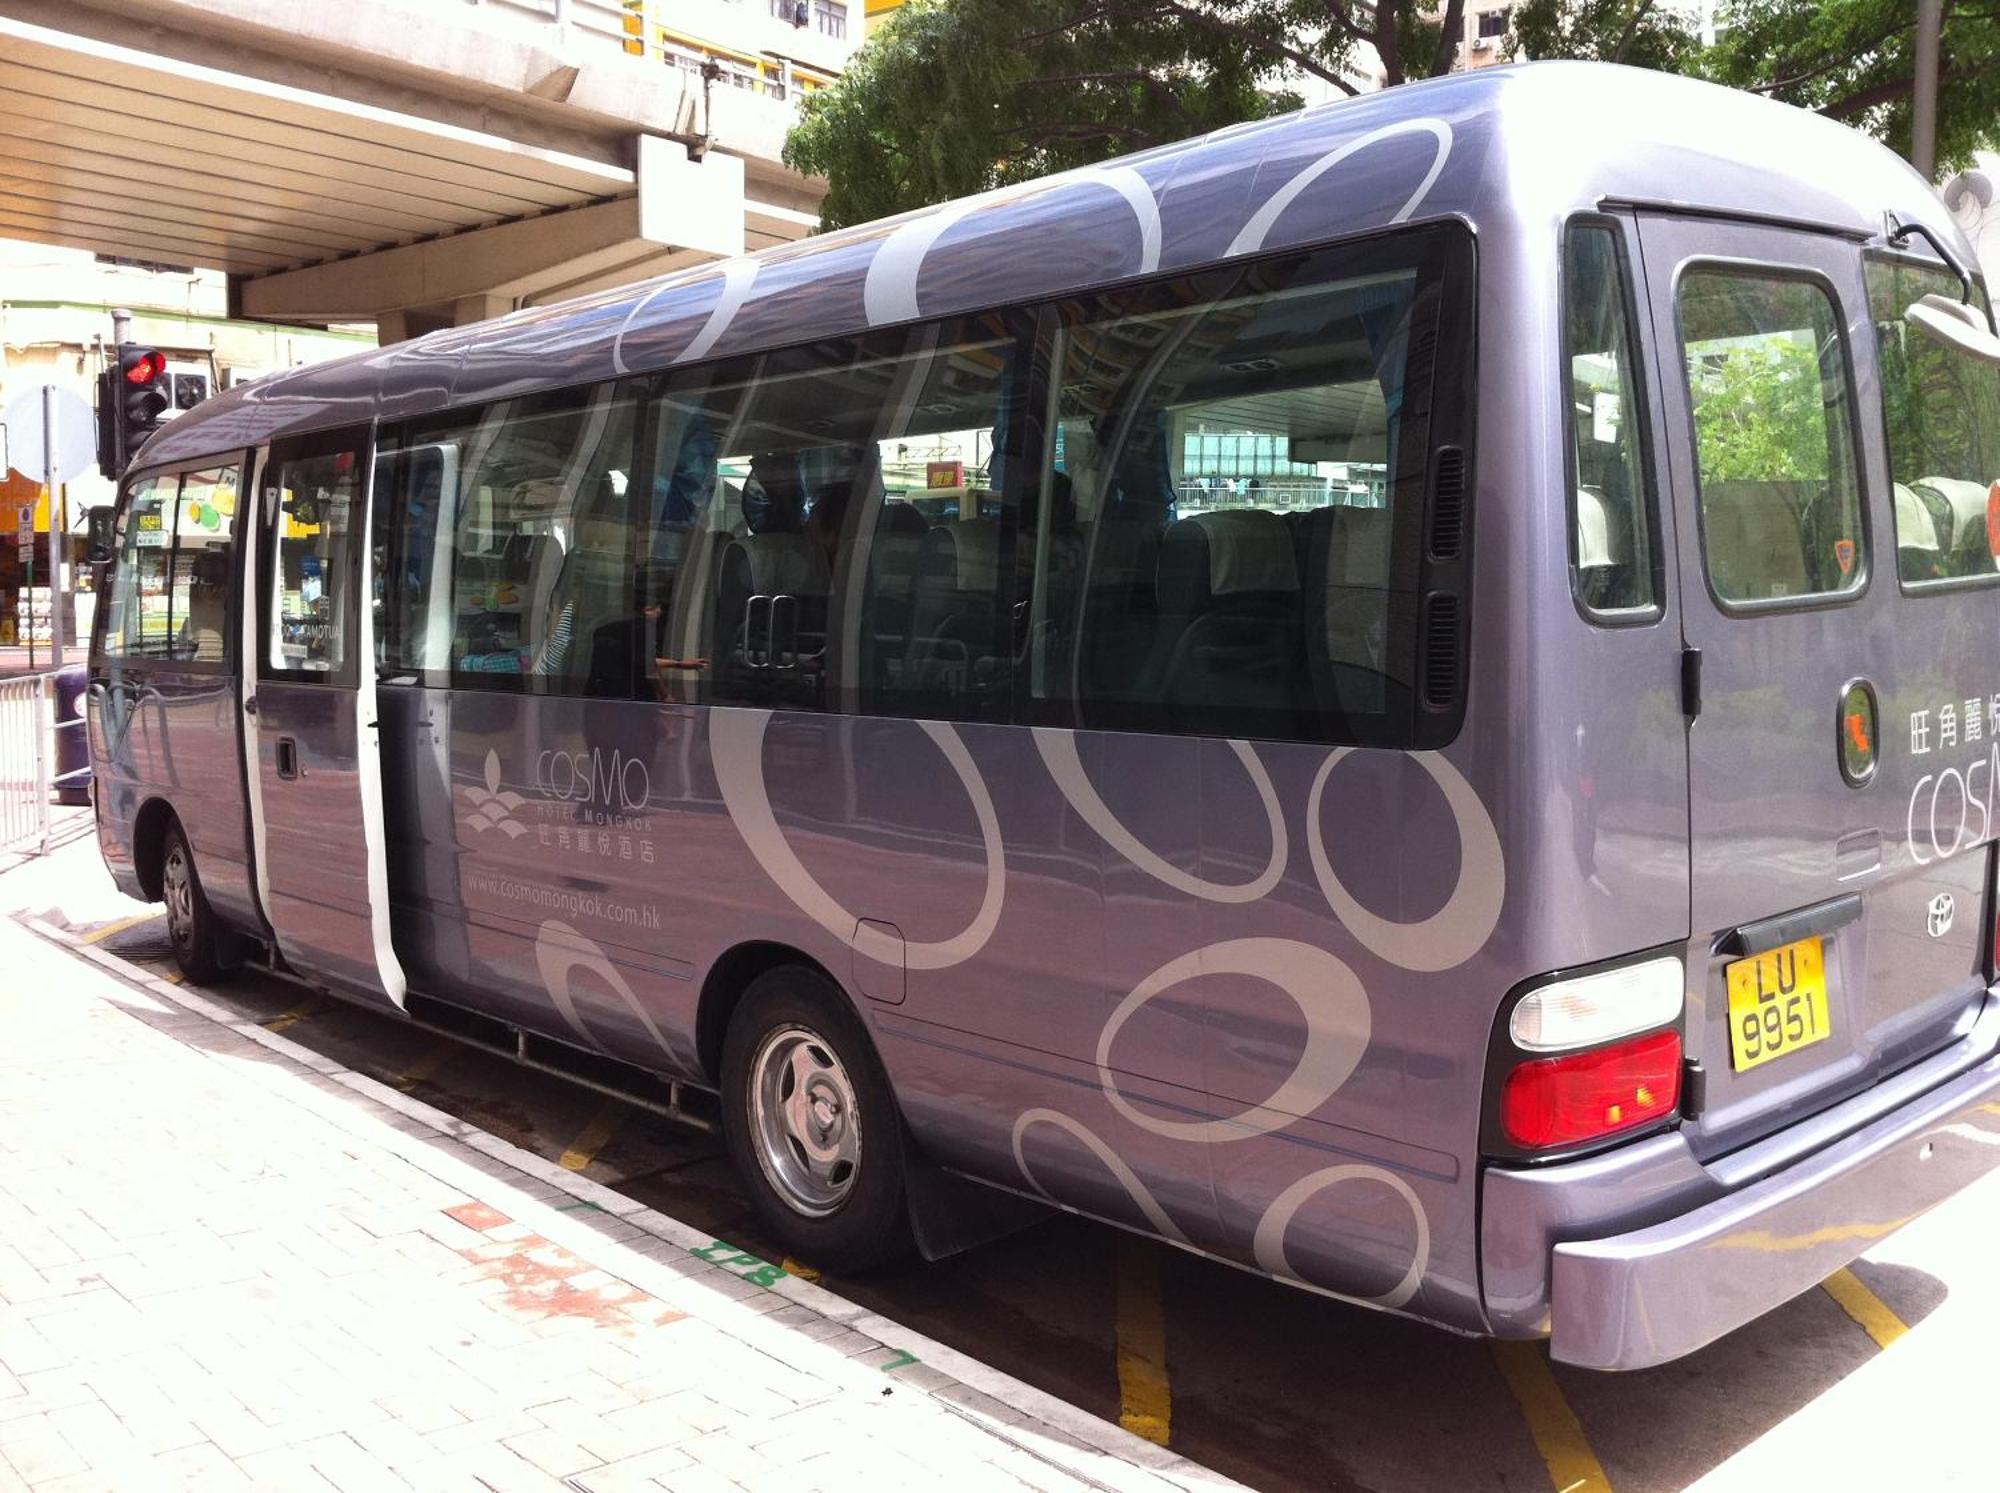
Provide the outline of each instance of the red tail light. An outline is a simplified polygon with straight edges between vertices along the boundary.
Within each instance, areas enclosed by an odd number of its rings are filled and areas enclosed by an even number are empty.
[[[1582,1053],[1521,1063],[1507,1076],[1501,1098],[1501,1125],[1508,1139],[1522,1148],[1545,1149],[1598,1139],[1652,1122],[1674,1112],[1679,1106],[1682,1054],[1680,1034],[1668,1030]]]

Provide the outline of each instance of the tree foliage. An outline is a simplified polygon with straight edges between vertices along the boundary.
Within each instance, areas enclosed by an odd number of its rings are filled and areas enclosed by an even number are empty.
[[[1347,93],[1359,91],[1349,71],[1372,47],[1390,84],[1449,71],[1455,52],[1441,41],[1461,28],[1464,0],[1449,0],[1439,20],[1425,20],[1416,0],[1388,0],[1377,6],[1338,0],[914,0],[856,54],[840,83],[806,100],[784,150],[788,165],[830,180],[821,218],[829,227],[857,222],[1179,139],[1299,106],[1286,80],[1306,75]]]
[[[1717,44],[1698,55],[1699,71],[1714,80],[1816,111],[1870,133],[1907,156],[1910,143],[1917,7],[1912,0],[1735,0],[1719,12]],[[1944,0],[1936,155],[1943,173],[1967,164],[1973,150],[1994,142],[2000,116],[2000,0]]]
[[[821,214],[828,227],[860,222],[1295,108],[1302,77],[1351,94],[1362,72],[1378,68],[1385,87],[1450,71],[1456,59],[1466,0],[998,0],[912,0],[857,53],[840,82],[807,99],[784,149],[788,164],[831,183]],[[1683,8],[1656,0],[1522,0],[1513,13],[1515,55],[1596,59],[1702,75],[1826,113],[1904,148],[1908,140],[1915,8],[1908,0],[1733,0],[1722,9],[1716,45],[1704,48]],[[1946,0],[1937,159],[1949,169],[1993,137],[2000,114],[2000,0]]]

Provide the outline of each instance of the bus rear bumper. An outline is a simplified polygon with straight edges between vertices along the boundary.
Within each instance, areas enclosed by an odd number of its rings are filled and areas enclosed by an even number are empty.
[[[1889,1234],[2000,1165],[2000,1055],[1995,1055],[1914,1096],[1850,1134],[1762,1178],[1657,1222],[1609,1237],[1554,1243],[1548,1283],[1552,1357],[1561,1362],[1605,1370],[1641,1369],[1691,1353],[1820,1282]]]

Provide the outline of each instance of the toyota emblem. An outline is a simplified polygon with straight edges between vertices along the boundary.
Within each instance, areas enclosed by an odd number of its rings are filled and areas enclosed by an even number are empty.
[[[1940,892],[1929,901],[1927,912],[1927,925],[1930,936],[1934,938],[1943,937],[1952,927],[1955,909],[1955,900],[1950,892]]]

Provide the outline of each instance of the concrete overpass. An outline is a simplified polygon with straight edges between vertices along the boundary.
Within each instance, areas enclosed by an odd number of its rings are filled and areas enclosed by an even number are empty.
[[[232,313],[250,318],[317,323],[374,320],[387,341],[798,237],[814,225],[820,188],[783,168],[778,156],[798,92],[832,76],[863,34],[863,0],[815,0],[802,11],[751,0],[362,0],[326,5],[256,0],[0,0],[0,235],[135,259],[224,270],[230,276]],[[728,48],[696,39],[729,35]]]

